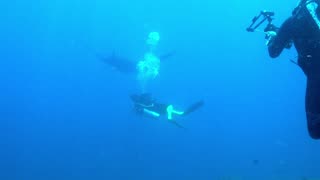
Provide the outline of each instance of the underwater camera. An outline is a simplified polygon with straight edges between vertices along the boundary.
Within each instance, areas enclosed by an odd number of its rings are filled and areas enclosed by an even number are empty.
[[[274,25],[273,26],[272,20],[273,22],[275,13],[274,12],[263,10],[265,11],[261,11],[260,14],[253,17],[252,22],[250,25],[246,30],[249,32],[261,32],[265,34],[269,31],[273,31],[277,32],[279,28]],[[263,31],[257,29],[265,22],[267,22],[267,24]],[[266,34],[265,38],[267,39],[268,37]]]
[[[280,27],[275,26],[273,23],[275,13],[274,12],[263,10],[265,11],[261,11],[260,14],[253,17],[252,22],[249,27],[248,27],[245,29],[249,32],[260,32],[264,34],[265,34],[265,39],[267,39],[267,45],[269,44],[270,40],[270,34],[267,33],[270,31],[278,32],[279,28]],[[259,30],[258,28],[265,22],[267,22],[267,24],[263,30]],[[286,46],[286,47],[284,48],[289,49],[292,47],[292,41],[290,41]]]

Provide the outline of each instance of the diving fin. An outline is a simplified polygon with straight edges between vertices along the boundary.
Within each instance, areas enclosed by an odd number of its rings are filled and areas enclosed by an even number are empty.
[[[173,120],[169,120],[169,122],[170,122],[179,128],[184,129],[186,128],[184,127],[175,121]]]
[[[189,105],[189,109],[188,107],[184,113],[184,115],[187,115],[193,112],[198,109],[204,105],[204,101],[200,100],[202,101],[199,101],[195,103],[190,106]]]

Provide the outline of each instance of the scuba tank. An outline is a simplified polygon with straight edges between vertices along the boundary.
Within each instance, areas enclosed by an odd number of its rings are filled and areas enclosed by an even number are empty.
[[[310,17],[312,18],[310,18],[312,22],[310,22],[316,25],[318,30],[320,30],[320,4],[319,0],[301,0],[298,5],[293,11],[292,14],[293,18],[298,19],[296,20],[303,18],[307,13]]]

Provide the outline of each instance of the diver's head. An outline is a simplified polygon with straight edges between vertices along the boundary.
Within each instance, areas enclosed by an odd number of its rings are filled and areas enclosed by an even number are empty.
[[[148,45],[155,46],[157,45],[160,39],[160,35],[159,33],[154,31],[155,32],[150,32],[148,36],[147,42],[146,42]]]

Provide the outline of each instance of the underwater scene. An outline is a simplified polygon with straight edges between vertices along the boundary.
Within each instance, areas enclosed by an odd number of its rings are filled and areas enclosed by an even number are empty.
[[[0,58],[0,180],[320,180],[320,0],[276,1],[231,0],[227,1],[190,0],[180,1],[164,0],[158,1],[136,0],[53,0],[49,1],[31,0],[1,1]]]

